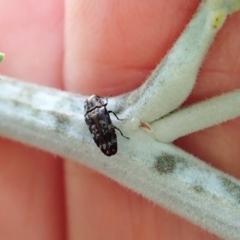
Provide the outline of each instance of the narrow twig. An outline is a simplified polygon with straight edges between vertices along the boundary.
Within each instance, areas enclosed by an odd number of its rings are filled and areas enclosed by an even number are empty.
[[[227,11],[224,6],[217,6],[209,4],[213,1],[203,1],[200,5],[196,13],[193,18],[187,26],[183,33],[163,60],[156,68],[144,84],[139,88],[129,94],[125,95],[119,97],[118,105],[120,110],[132,125],[133,119],[138,119],[144,122],[151,122],[167,114],[180,106],[183,101],[189,96],[196,81],[198,72],[204,58],[214,38],[226,19],[227,15]]]
[[[240,116],[240,90],[236,90],[236,91],[221,95],[192,105],[174,112],[163,118],[155,122],[151,125],[152,131],[154,135],[159,141],[163,142],[168,143],[172,142],[180,137],[187,135],[218,124],[235,118]]]

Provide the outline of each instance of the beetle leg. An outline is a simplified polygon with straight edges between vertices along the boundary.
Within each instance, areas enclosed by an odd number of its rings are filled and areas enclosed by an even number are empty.
[[[110,113],[114,114],[114,115],[119,121],[123,121],[125,119],[119,119],[115,112],[111,111],[108,111],[108,113]]]
[[[115,126],[113,126],[114,128],[118,130],[123,137],[127,139],[131,139],[128,137],[124,136],[121,130]]]

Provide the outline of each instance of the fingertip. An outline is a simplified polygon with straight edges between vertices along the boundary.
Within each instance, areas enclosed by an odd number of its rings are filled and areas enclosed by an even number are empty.
[[[174,42],[197,6],[197,1],[185,4],[182,13],[179,12],[179,8],[180,2],[172,1],[167,4],[163,1],[148,1],[124,0],[119,2],[105,1],[100,2],[92,1],[70,1],[69,5],[66,9],[66,15],[65,48],[66,48],[64,68],[65,82],[65,86],[68,90],[85,94],[89,94],[96,93],[100,95],[117,94],[129,91],[139,86],[145,79]],[[173,21],[170,16],[174,16],[177,11],[177,19]]]

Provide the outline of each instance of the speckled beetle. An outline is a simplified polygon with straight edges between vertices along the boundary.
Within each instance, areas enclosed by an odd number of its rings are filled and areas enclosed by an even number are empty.
[[[84,105],[85,117],[85,121],[88,126],[94,140],[96,144],[106,156],[111,156],[116,154],[117,152],[117,136],[115,130],[116,129],[119,131],[122,136],[128,139],[130,138],[124,136],[121,131],[121,130],[114,126],[112,123],[109,113],[113,113],[118,120],[122,120],[123,119],[119,119],[115,113],[111,111],[108,111],[106,107],[108,103],[108,98],[106,98],[106,103],[104,103],[103,99],[100,97],[96,95],[92,95],[85,101]]]

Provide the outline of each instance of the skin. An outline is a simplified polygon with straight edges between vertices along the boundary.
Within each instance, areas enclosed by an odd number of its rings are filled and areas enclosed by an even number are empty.
[[[183,1],[169,0],[168,2],[161,0],[140,1],[134,0],[111,1],[79,0],[68,0],[64,3],[56,0],[42,1],[24,1],[10,0],[0,2],[0,27],[1,31],[0,50],[7,55],[0,67],[2,73],[32,82],[83,94],[116,95],[138,87],[175,41],[197,7],[199,1]],[[149,201],[99,174],[81,165],[6,139],[0,139],[0,239],[32,239],[37,240],[48,239],[67,240],[83,239],[87,240],[138,239],[172,239],[219,239]],[[239,56],[240,40],[235,36],[240,26],[240,14],[235,14],[228,19],[226,24],[217,37],[201,69],[197,83],[186,105],[223,92],[227,92],[240,87],[240,60]],[[240,179],[239,145],[240,123],[237,119],[175,141],[177,145],[214,166]]]

